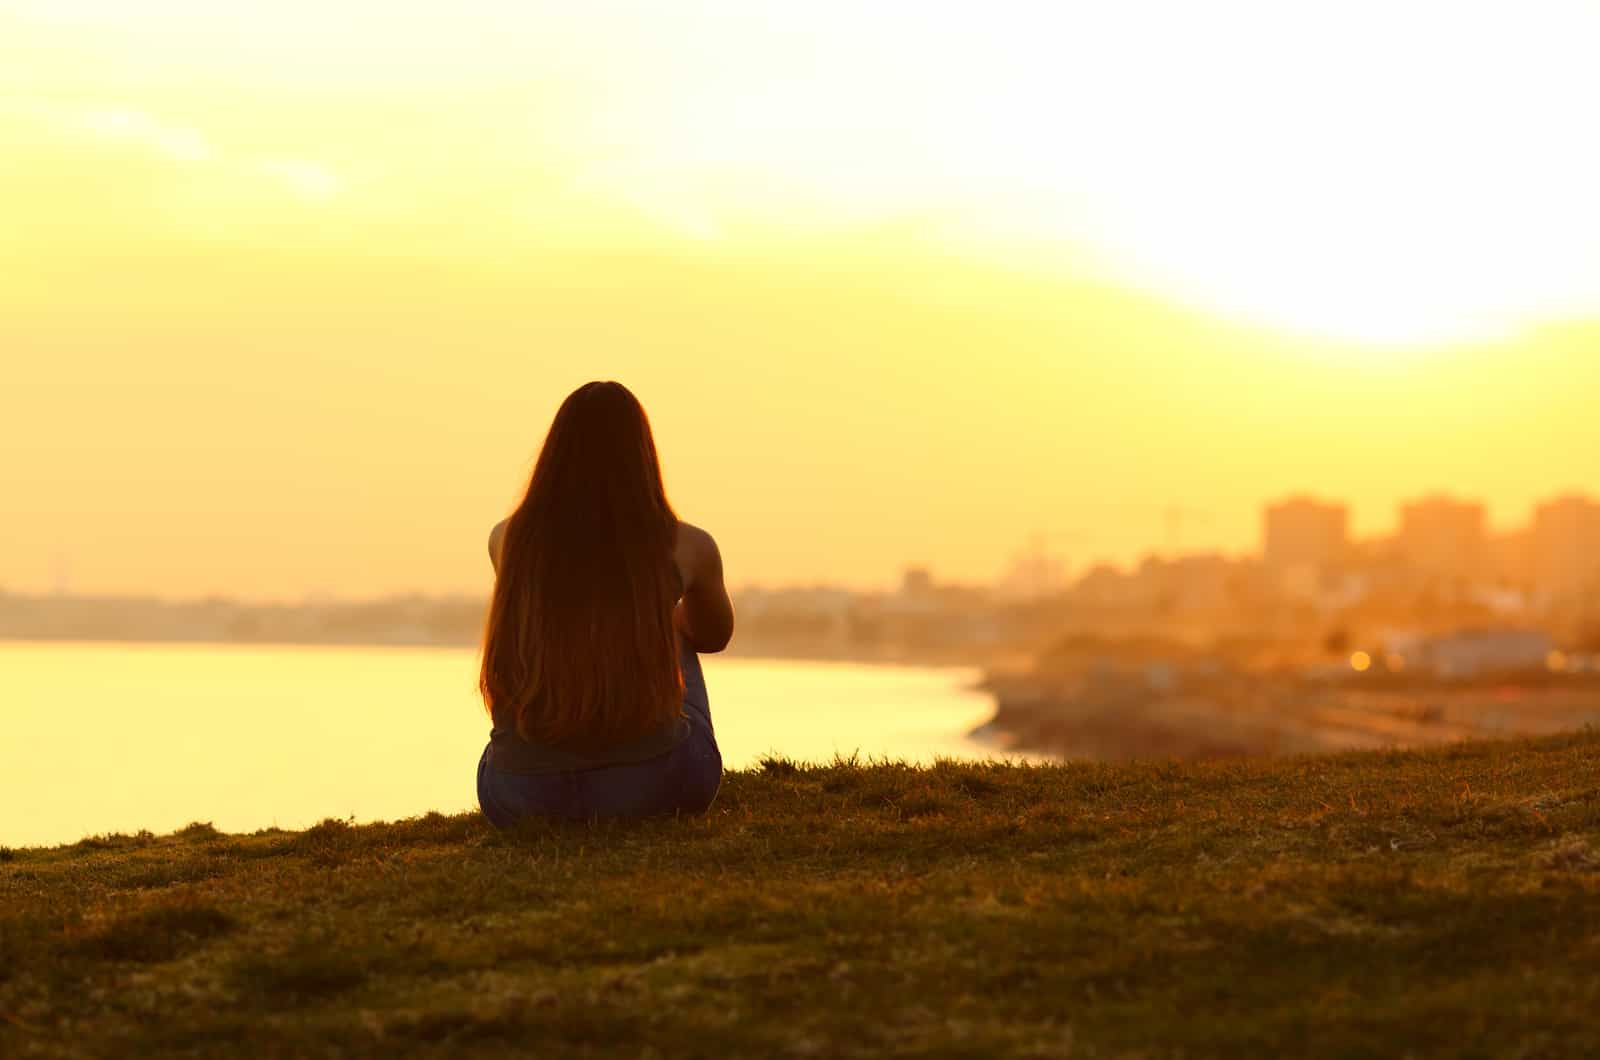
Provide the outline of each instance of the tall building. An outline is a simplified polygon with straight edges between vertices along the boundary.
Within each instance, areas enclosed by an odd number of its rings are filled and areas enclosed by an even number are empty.
[[[1486,544],[1485,571],[1496,585],[1522,590],[1535,582],[1533,564],[1533,536],[1530,528],[1489,535]]]
[[[1531,550],[1534,581],[1539,591],[1558,598],[1575,597],[1582,593],[1600,590],[1600,504],[1583,495],[1569,495],[1542,504],[1536,509],[1531,535]]]
[[[1295,497],[1270,506],[1264,512],[1263,559],[1268,567],[1280,572],[1301,568],[1320,570],[1341,563],[1348,552],[1348,510],[1342,505],[1326,504],[1308,497]]]
[[[1445,495],[1437,495],[1403,505],[1397,543],[1402,557],[1416,571],[1436,578],[1474,580],[1484,577],[1488,557],[1485,510],[1482,504],[1457,500]]]

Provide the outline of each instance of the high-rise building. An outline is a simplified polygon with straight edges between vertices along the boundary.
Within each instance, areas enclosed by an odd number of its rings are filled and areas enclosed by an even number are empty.
[[[1341,563],[1346,557],[1348,549],[1348,511],[1344,506],[1324,503],[1308,497],[1295,497],[1267,507],[1264,514],[1263,559],[1268,567],[1281,572],[1299,568],[1320,570]]]
[[[1532,585],[1534,581],[1533,556],[1533,535],[1530,529],[1520,529],[1508,532],[1489,535],[1486,543],[1485,572],[1496,585],[1520,590]]]
[[[1568,495],[1537,506],[1533,523],[1531,548],[1534,582],[1539,591],[1558,598],[1574,597],[1582,593],[1600,590],[1600,504],[1583,495]]]
[[[1436,495],[1403,505],[1397,541],[1402,558],[1416,571],[1437,578],[1471,580],[1483,577],[1488,557],[1485,510],[1482,504],[1457,500],[1445,495]]]

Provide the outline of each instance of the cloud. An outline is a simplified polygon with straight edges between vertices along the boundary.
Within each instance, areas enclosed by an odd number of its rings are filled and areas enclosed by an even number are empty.
[[[74,129],[95,138],[138,145],[155,151],[170,160],[182,163],[200,163],[212,161],[216,155],[203,136],[191,129],[164,124],[143,111],[122,107],[89,108],[74,115],[68,122]]]
[[[10,112],[80,141],[124,145],[182,166],[203,167],[219,177],[258,179],[264,176],[297,199],[309,202],[325,202],[339,193],[344,183],[333,169],[320,161],[303,158],[263,158],[233,154],[217,147],[195,129],[166,122],[141,109],[120,105],[64,108],[36,105],[22,108],[10,107]]]
[[[340,191],[341,182],[336,174],[326,166],[318,162],[301,159],[268,159],[254,163],[255,170],[277,180],[298,196],[313,201],[324,201],[333,197]]]

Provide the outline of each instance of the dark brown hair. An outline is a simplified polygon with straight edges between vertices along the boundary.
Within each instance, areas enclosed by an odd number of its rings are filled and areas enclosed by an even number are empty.
[[[667,499],[648,417],[633,393],[617,382],[590,382],[572,393],[560,407],[551,425],[525,495],[506,526],[496,584],[486,624],[479,688],[496,724],[512,724],[527,741],[575,749],[602,748],[643,735],[681,713],[682,688],[672,610],[680,589],[673,551],[678,521]]]

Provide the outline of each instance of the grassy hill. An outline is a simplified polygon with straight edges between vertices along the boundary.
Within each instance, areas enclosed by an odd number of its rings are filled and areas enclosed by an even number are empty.
[[[847,763],[808,769],[780,761],[730,776],[710,816],[630,825],[540,826],[500,837],[473,814],[357,827],[330,821],[306,831],[225,836],[202,824],[170,836],[106,836],[55,849],[0,850],[0,1056],[104,1054],[690,1056],[1596,1056],[1600,1041],[1600,732],[1538,741],[1216,765],[909,766]]]

